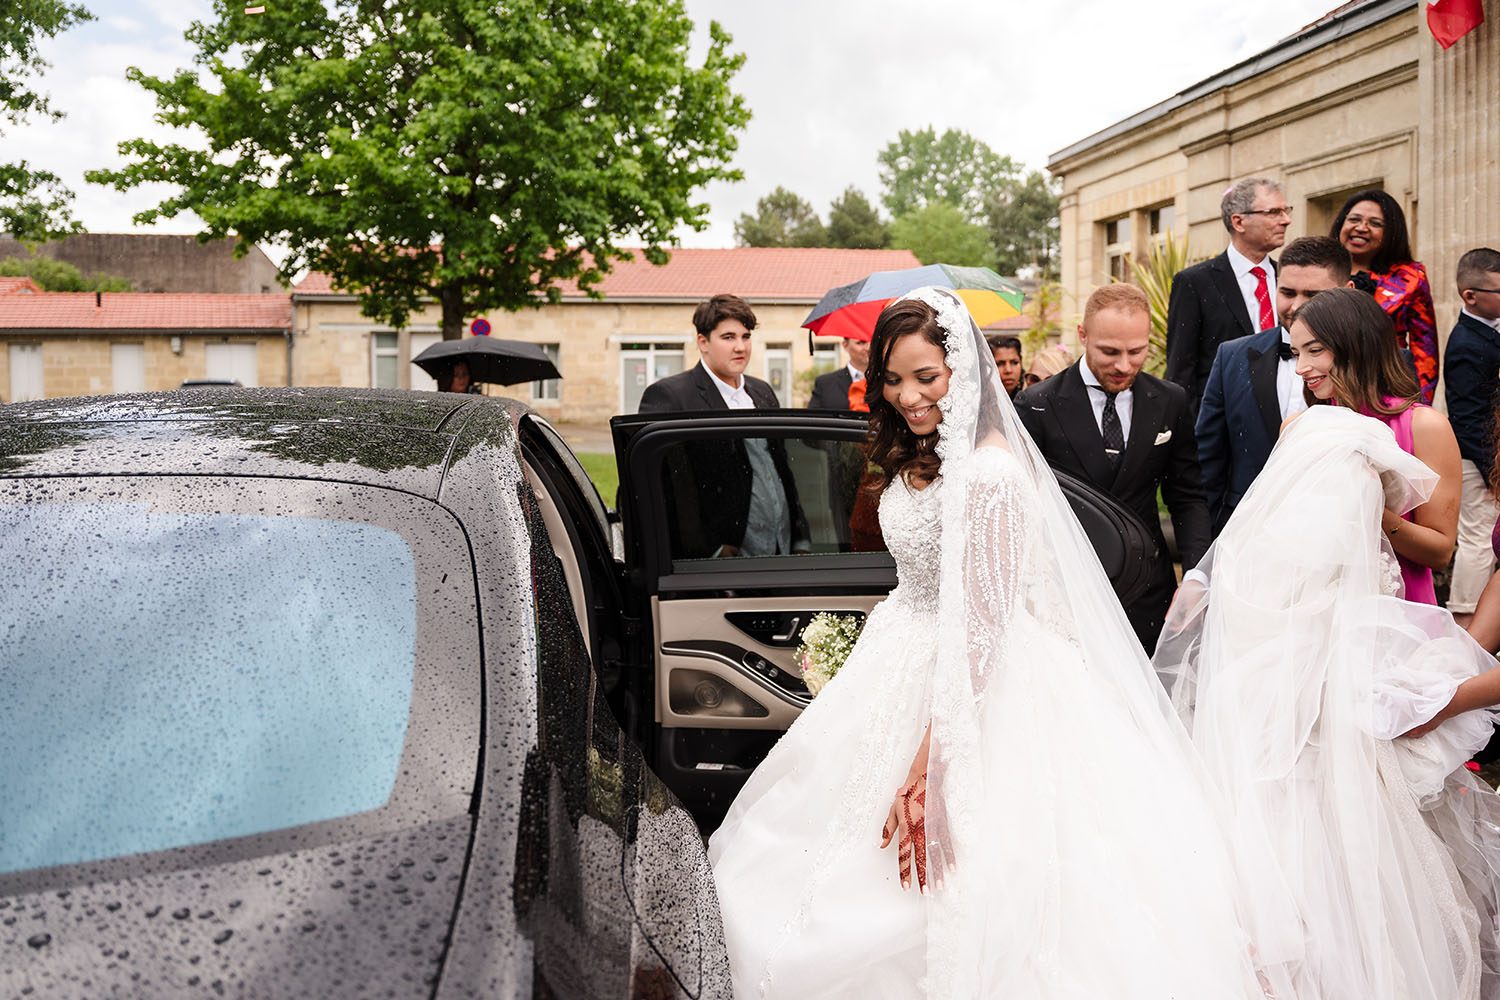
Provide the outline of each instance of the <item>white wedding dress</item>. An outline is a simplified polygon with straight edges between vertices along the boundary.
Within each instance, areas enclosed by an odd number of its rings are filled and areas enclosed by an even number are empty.
[[[1155,661],[1227,806],[1234,854],[1250,887],[1242,911],[1256,943],[1259,971],[1277,994],[1309,1000],[1469,1000],[1500,997],[1500,952],[1495,924],[1500,900],[1500,799],[1462,766],[1490,738],[1495,718],[1489,711],[1460,714],[1419,739],[1396,738],[1436,715],[1462,681],[1495,663],[1441,608],[1403,601],[1400,571],[1380,531],[1382,507],[1405,512],[1427,499],[1438,477],[1400,448],[1386,424],[1339,407],[1314,407],[1292,425],[1198,569],[1209,582],[1200,596],[1163,634]]]
[[[872,613],[848,661],[752,776],[709,845],[738,998],[998,997],[1007,1000],[1236,1000],[1263,997],[1236,909],[1238,890],[1222,832],[1185,738],[1079,526],[999,388],[978,331],[947,293],[926,290],[914,294],[935,307],[948,334],[949,393],[942,403],[942,475],[923,491],[895,481],[880,498],[880,522],[900,583]],[[929,725],[933,728],[928,791],[929,852],[941,883],[922,893],[899,884],[895,846],[879,849],[881,826]]]

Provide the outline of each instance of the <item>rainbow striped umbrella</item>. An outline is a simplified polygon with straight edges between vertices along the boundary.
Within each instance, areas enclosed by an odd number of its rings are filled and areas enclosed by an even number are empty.
[[[890,302],[920,287],[933,286],[951,289],[964,301],[979,327],[1021,314],[1023,295],[1021,289],[989,268],[935,264],[911,269],[875,272],[860,281],[835,288],[826,293],[801,325],[815,334],[870,341],[878,315]]]

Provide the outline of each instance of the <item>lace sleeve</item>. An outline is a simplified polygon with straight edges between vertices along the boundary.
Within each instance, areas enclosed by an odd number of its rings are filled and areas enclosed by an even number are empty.
[[[983,468],[969,482],[966,506],[967,519],[963,565],[965,626],[969,668],[975,695],[980,695],[992,667],[1002,656],[1010,631],[1009,626],[1022,593],[1026,533],[1020,481],[1009,455],[983,462]]]

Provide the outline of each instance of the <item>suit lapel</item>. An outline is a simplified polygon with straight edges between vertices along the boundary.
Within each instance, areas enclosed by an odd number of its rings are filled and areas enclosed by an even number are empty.
[[[1161,421],[1161,403],[1157,389],[1146,381],[1144,377],[1138,376],[1132,387],[1131,427],[1124,454],[1113,479],[1112,492],[1118,496],[1124,493],[1123,487],[1147,462],[1155,445],[1156,433]]]
[[[1269,349],[1257,351],[1254,347],[1247,351],[1253,401],[1260,414],[1270,440],[1273,444],[1279,436],[1281,419],[1277,385],[1279,365],[1279,356],[1273,342]]]
[[[1112,480],[1113,474],[1105,453],[1101,434],[1094,415],[1089,392],[1075,364],[1057,376],[1060,381],[1054,397],[1054,413],[1066,437],[1090,479],[1099,487],[1106,487]]]
[[[1214,284],[1222,299],[1227,312],[1233,317],[1243,336],[1251,335],[1256,332],[1247,311],[1243,297],[1226,252],[1212,259],[1210,270]]]
[[[728,406],[718,388],[701,363],[693,368],[693,380],[703,404],[704,409],[728,410]]]

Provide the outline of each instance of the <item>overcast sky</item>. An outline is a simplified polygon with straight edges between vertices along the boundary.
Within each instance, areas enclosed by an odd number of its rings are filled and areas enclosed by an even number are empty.
[[[903,128],[962,128],[1030,167],[1043,167],[1050,154],[1275,43],[1334,7],[1337,0],[1265,0],[1245,5],[1157,0],[1030,0],[685,0],[701,30],[711,18],[725,27],[748,60],[734,82],[755,116],[743,135],[737,162],[746,180],[709,188],[712,228],[683,238],[687,246],[732,246],[734,220],[777,184],[811,199],[820,212],[851,182],[878,199],[877,152]],[[166,133],[152,122],[153,103],[144,91],[124,79],[129,65],[159,76],[190,64],[191,51],[181,35],[192,19],[209,16],[208,0],[84,0],[100,19],[45,46],[52,67],[41,83],[67,120],[7,129],[0,141],[0,161],[21,157],[58,173],[76,194],[75,214],[93,232],[135,231],[130,215],[157,202],[161,194],[142,189],[123,195],[83,182],[84,169],[120,164],[115,144],[125,138]],[[168,232],[192,232],[197,220],[183,218],[155,227]]]

